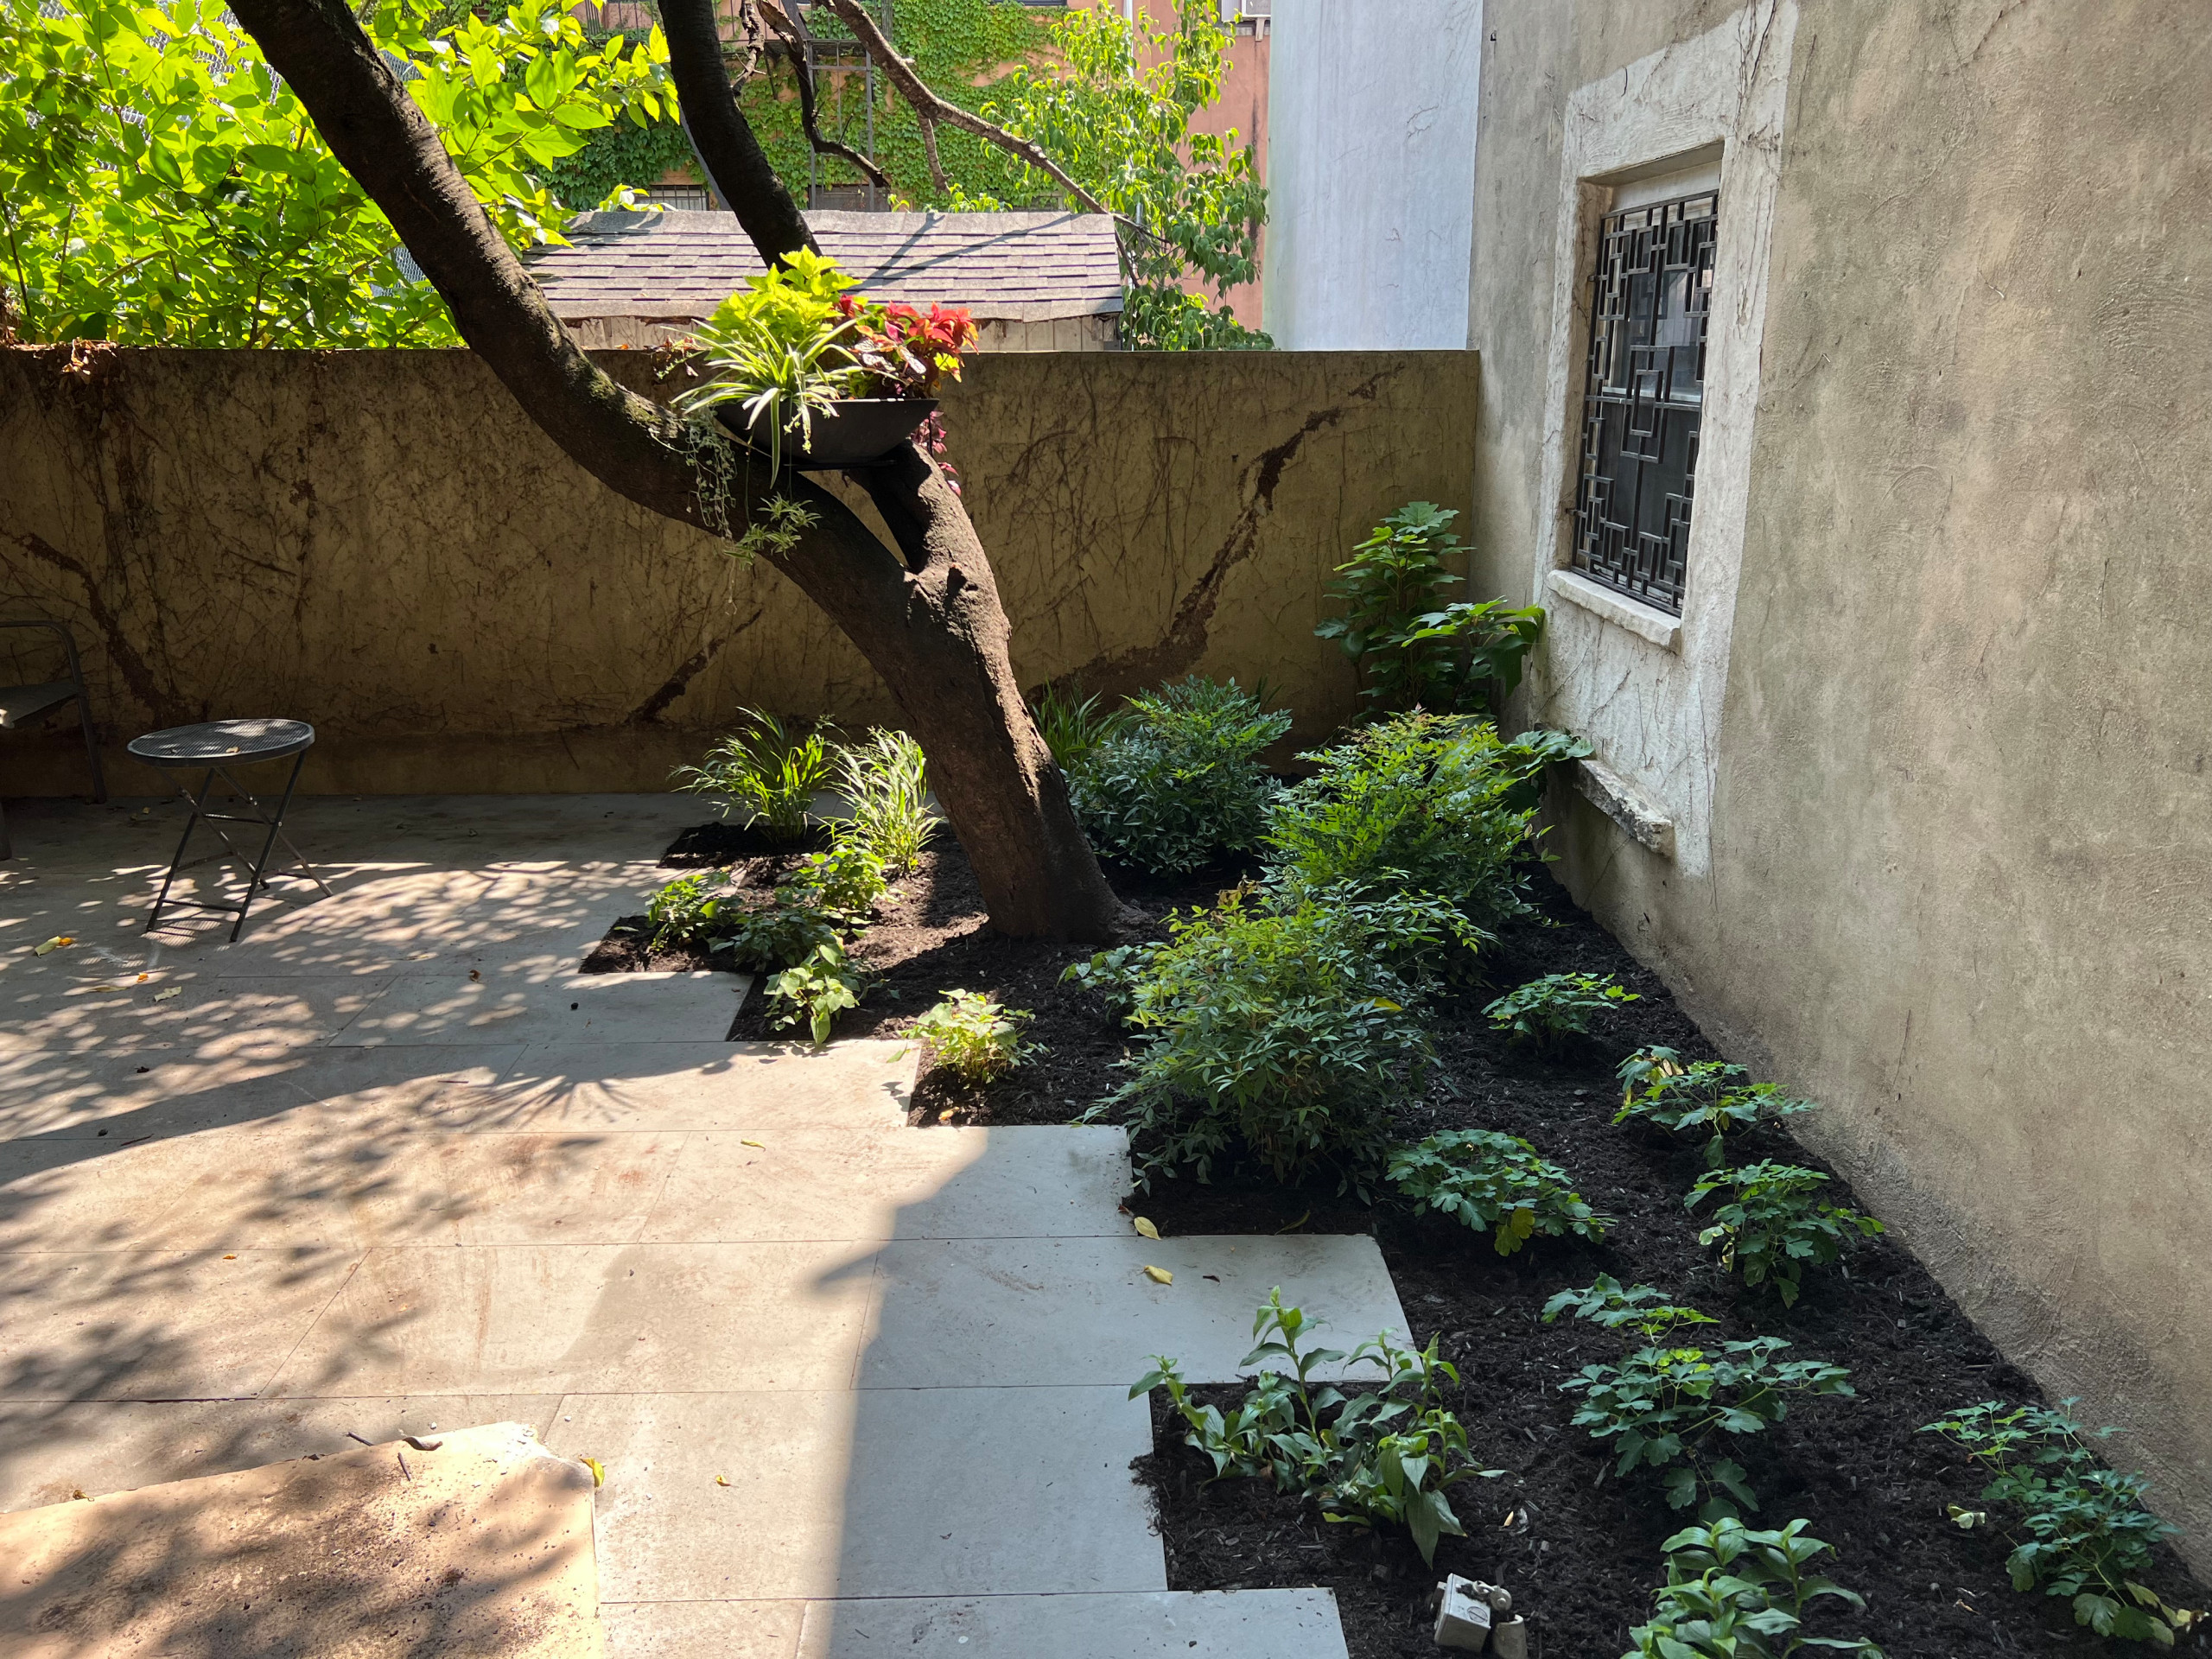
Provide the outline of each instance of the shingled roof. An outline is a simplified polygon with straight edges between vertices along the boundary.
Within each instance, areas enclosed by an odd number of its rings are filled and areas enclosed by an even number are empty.
[[[1106,215],[1050,213],[954,213],[815,212],[806,217],[824,254],[837,260],[872,299],[967,307],[978,320],[1027,322],[1119,314],[1123,305],[1115,223]],[[596,318],[700,320],[763,264],[734,218],[726,213],[671,210],[659,213],[612,211],[581,214],[566,230],[571,246],[540,248],[525,257],[531,273],[564,322]]]

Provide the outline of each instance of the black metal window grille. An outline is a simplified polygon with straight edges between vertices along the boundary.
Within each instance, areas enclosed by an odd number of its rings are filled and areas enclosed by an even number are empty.
[[[1572,563],[1590,578],[1671,613],[1681,612],[1700,420],[1708,311],[1713,281],[1717,192],[1707,192],[1607,214],[1603,222],[1594,276]]]

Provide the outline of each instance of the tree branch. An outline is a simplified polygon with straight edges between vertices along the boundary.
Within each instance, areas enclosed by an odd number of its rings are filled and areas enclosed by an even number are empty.
[[[859,0],[825,0],[835,15],[850,29],[860,43],[914,110],[923,126],[925,144],[931,153],[932,170],[941,188],[944,179],[934,164],[933,124],[941,122],[968,132],[1002,149],[1049,177],[1089,212],[1111,215],[1111,209],[1065,172],[1041,149],[935,93],[922,79],[912,63],[897,53]]]
[[[669,45],[671,78],[676,84],[687,130],[717,194],[729,205],[766,264],[802,249],[819,251],[800,210],[778,177],[736,105],[724,64],[714,0],[661,0],[661,22]]]
[[[781,41],[794,64],[804,130],[815,151],[843,159],[863,173],[877,188],[888,192],[896,189],[890,179],[874,162],[841,141],[828,138],[819,130],[816,92],[804,36],[779,8],[772,4],[760,8],[760,14],[769,29]]]

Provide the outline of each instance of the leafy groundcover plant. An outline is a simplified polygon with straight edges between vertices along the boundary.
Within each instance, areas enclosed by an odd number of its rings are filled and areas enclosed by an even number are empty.
[[[1640,1466],[1659,1471],[1669,1507],[1686,1509],[1703,1497],[1705,1519],[1733,1512],[1731,1502],[1756,1511],[1759,1504],[1739,1464],[1708,1455],[1713,1437],[1759,1433],[1787,1416],[1790,1394],[1853,1396],[1847,1368],[1818,1360],[1779,1361],[1790,1344],[1771,1336],[1722,1344],[1719,1353],[1673,1343],[1678,1330],[1717,1322],[1693,1307],[1663,1303],[1656,1288],[1640,1285],[1625,1289],[1604,1274],[1586,1288],[1560,1292],[1546,1304],[1542,1317],[1549,1324],[1564,1312],[1606,1329],[1634,1328],[1644,1344],[1617,1363],[1588,1365],[1558,1388],[1583,1400],[1571,1423],[1618,1447],[1614,1474],[1625,1477]]]
[[[1864,1598],[1824,1577],[1807,1573],[1808,1564],[1833,1547],[1806,1534],[1808,1521],[1795,1519],[1777,1531],[1753,1531],[1732,1516],[1680,1531],[1664,1541],[1668,1583],[1656,1592],[1654,1619],[1630,1633],[1634,1645],[1621,1659],[1781,1659],[1810,1648],[1883,1659],[1882,1651],[1869,1640],[1808,1635],[1803,1627],[1808,1605],[1827,1597],[1863,1611]]]
[[[2040,1585],[2048,1595],[2070,1598],[2076,1623],[2103,1635],[2171,1647],[2176,1636],[2202,1624],[2203,1612],[2174,1608],[2138,1580],[2149,1568],[2152,1547],[2177,1530],[2148,1512],[2141,1503],[2149,1484],[2141,1474],[2121,1474],[2102,1465],[2081,1425],[2069,1416],[2071,1398],[2056,1409],[1986,1402],[1955,1411],[1921,1431],[1941,1434],[1994,1477],[1980,1495],[1984,1503],[2006,1506],[2018,1525],[2007,1565],[2015,1590],[2025,1592]],[[1987,1514],[1952,1506],[1953,1519],[1967,1529],[1987,1522]],[[2115,1432],[2108,1427],[2095,1432],[2100,1440]]]
[[[1195,676],[1131,699],[1122,716],[1073,766],[1069,784],[1080,823],[1101,853],[1160,873],[1195,871],[1221,854],[1249,851],[1258,845],[1276,785],[1258,764],[1259,753],[1288,733],[1291,715],[1263,709],[1261,698],[1230,682],[1217,683]]]
[[[1505,760],[1494,728],[1484,721],[1412,713],[1365,728],[1346,744],[1300,757],[1316,768],[1313,776],[1283,791],[1268,817],[1266,856],[1286,884],[1304,890],[1347,889],[1363,893],[1420,890],[1448,899],[1484,927],[1527,910],[1515,863],[1527,846],[1532,814],[1507,802],[1519,775]]]
[[[772,1023],[776,1029],[791,1028],[804,1020],[816,1048],[827,1045],[836,1014],[858,1006],[863,983],[861,969],[847,959],[842,944],[834,942],[819,944],[807,958],[772,977],[766,990],[769,1003],[779,1010]]]
[[[932,1061],[969,1083],[986,1083],[1017,1067],[1036,1051],[1036,1046],[1020,1040],[1020,1028],[1033,1017],[1028,1011],[1007,1008],[983,994],[957,988],[942,992],[942,1000],[918,1019],[912,1030],[926,1045]]]
[[[1817,1109],[1815,1103],[1787,1096],[1776,1084],[1750,1084],[1745,1067],[1716,1061],[1684,1065],[1676,1051],[1662,1046],[1643,1049],[1623,1062],[1616,1073],[1624,1087],[1623,1103],[1613,1120],[1617,1124],[1636,1117],[1673,1133],[1709,1128],[1707,1160],[1709,1167],[1719,1168],[1725,1163],[1726,1135]]]
[[[1824,1265],[1837,1261],[1853,1231],[1866,1237],[1886,1230],[1879,1220],[1848,1208],[1821,1203],[1815,1194],[1830,1178],[1812,1169],[1767,1161],[1733,1170],[1715,1171],[1699,1179],[1685,1203],[1693,1211],[1714,1193],[1731,1194],[1713,1210],[1714,1224],[1699,1233],[1700,1244],[1721,1243],[1723,1270],[1739,1272],[1748,1287],[1772,1281],[1786,1306],[1793,1306],[1800,1295],[1802,1274],[1805,1264]]]
[[[1495,1027],[1543,1052],[1554,1052],[1570,1038],[1588,1036],[1596,1019],[1641,997],[1620,986],[1610,975],[1599,976],[1583,973],[1550,974],[1526,983],[1489,1004],[1484,1011]]]
[[[1217,1478],[1266,1476],[1280,1487],[1312,1495],[1328,1522],[1406,1525],[1425,1560],[1432,1563],[1440,1535],[1466,1535],[1448,1500],[1448,1488],[1471,1478],[1497,1478],[1503,1471],[1473,1465],[1465,1428],[1442,1403],[1440,1382],[1459,1382],[1459,1372],[1439,1355],[1437,1338],[1418,1354],[1394,1345],[1385,1333],[1349,1351],[1299,1346],[1306,1322],[1300,1308],[1283,1305],[1278,1287],[1256,1313],[1253,1334],[1261,1340],[1239,1367],[1268,1366],[1232,1414],[1193,1402],[1173,1360],[1155,1356],[1153,1369],[1131,1387],[1132,1400],[1162,1387],[1186,1427],[1185,1442],[1211,1458]],[[1373,1390],[1351,1394],[1313,1378],[1319,1366],[1364,1363],[1378,1365],[1383,1376]]]
[[[1541,1158],[1529,1141],[1496,1131],[1471,1130],[1441,1132],[1391,1154],[1386,1173],[1402,1195],[1420,1205],[1452,1217],[1475,1230],[1493,1230],[1494,1247],[1501,1256],[1518,1252],[1532,1236],[1559,1236],[1571,1233],[1595,1243],[1602,1240],[1612,1220],[1596,1214],[1573,1188],[1567,1172]]]
[[[1189,1167],[1201,1182],[1238,1146],[1281,1182],[1299,1182],[1326,1165],[1361,1192],[1382,1160],[1390,1111],[1398,1100],[1419,1094],[1433,1052],[1416,1010],[1421,987],[1395,963],[1442,950],[1463,925],[1449,909],[1411,896],[1370,902],[1294,902],[1250,886],[1226,894],[1214,910],[1170,921],[1171,940],[1122,958],[1129,1022],[1142,1040],[1128,1082],[1085,1113],[1084,1122],[1126,1108],[1141,1183]],[[1106,989],[1110,975],[1103,953],[1088,964],[1090,982]]]

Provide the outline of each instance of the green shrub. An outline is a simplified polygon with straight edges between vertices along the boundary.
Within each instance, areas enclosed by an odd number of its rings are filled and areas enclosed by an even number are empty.
[[[1302,757],[1317,767],[1314,775],[1283,791],[1270,813],[1266,840],[1268,859],[1287,885],[1304,890],[1345,889],[1361,893],[1414,890],[1436,893],[1459,906],[1485,926],[1526,910],[1513,865],[1528,843],[1530,814],[1505,804],[1516,778],[1500,764],[1497,733],[1485,721],[1414,713],[1366,728],[1344,745]]]
[[[838,920],[810,903],[804,895],[779,888],[767,903],[758,907],[727,908],[718,919],[724,931],[709,948],[728,954],[734,967],[750,972],[772,972],[793,966],[809,958],[823,946],[839,944],[842,937]]]
[[[1830,1597],[1863,1611],[1865,1598],[1804,1568],[1832,1546],[1805,1535],[1808,1522],[1800,1518],[1775,1531],[1751,1531],[1732,1516],[1678,1531],[1665,1541],[1668,1583],[1656,1592],[1656,1611],[1653,1621],[1631,1631],[1632,1648],[1621,1659],[1783,1659],[1809,1647],[1882,1659],[1881,1650],[1868,1640],[1807,1636],[1802,1628],[1808,1604]]]
[[[1592,1021],[1599,1015],[1641,997],[1620,986],[1611,976],[1596,976],[1580,973],[1550,974],[1526,983],[1488,1005],[1484,1011],[1494,1027],[1542,1050],[1555,1050],[1569,1037],[1589,1035]]]
[[[1071,770],[1071,789],[1077,816],[1098,851],[1159,873],[1197,870],[1222,853],[1248,851],[1257,847],[1276,788],[1255,757],[1289,730],[1290,715],[1266,712],[1257,697],[1230,683],[1219,684],[1195,677],[1130,700],[1124,717]]]
[[[1605,1329],[1636,1328],[1644,1344],[1616,1364],[1590,1364],[1557,1387],[1583,1399],[1571,1422],[1618,1446],[1615,1474],[1624,1477],[1640,1466],[1663,1471],[1662,1487],[1670,1507],[1687,1508],[1706,1492],[1707,1515],[1726,1511],[1726,1498],[1753,1510],[1759,1506],[1740,1465],[1726,1459],[1707,1459],[1706,1446],[1713,1435],[1760,1433],[1787,1415],[1789,1394],[1853,1396],[1847,1369],[1819,1360],[1777,1361],[1790,1344],[1771,1336],[1723,1344],[1718,1353],[1676,1344],[1674,1334],[1682,1327],[1716,1322],[1694,1308],[1660,1302],[1662,1293],[1646,1285],[1624,1289],[1603,1274],[1587,1288],[1560,1292],[1547,1302],[1541,1317],[1548,1324],[1565,1311]]]
[[[1942,1434],[1993,1476],[1980,1499],[2011,1508],[2024,1536],[2006,1535],[2014,1548],[2006,1563],[2014,1587],[2024,1593],[2040,1585],[2048,1595],[2070,1597],[2076,1622],[2103,1635],[2171,1646],[2175,1634],[2202,1622],[2204,1613],[2171,1607],[2137,1579],[2150,1567],[2152,1547],[2177,1531],[2142,1507],[2148,1483],[2141,1474],[2122,1475],[2102,1465],[2080,1425],[2068,1414],[2071,1398],[2056,1409],[1986,1402],[1954,1412],[1920,1431]],[[1968,1529],[1986,1522],[1986,1514],[1951,1508],[1954,1519]],[[2095,1432],[2101,1440],[2115,1432],[2108,1427]]]
[[[1466,1535],[1446,1497],[1448,1487],[1471,1478],[1497,1478],[1503,1472],[1473,1466],[1465,1428],[1442,1403],[1440,1382],[1459,1382],[1459,1371],[1440,1356],[1437,1338],[1419,1354],[1395,1346],[1385,1333],[1351,1351],[1299,1348],[1306,1318],[1298,1307],[1285,1307],[1279,1287],[1256,1313],[1253,1333],[1262,1340],[1238,1369],[1273,1363],[1231,1414],[1192,1402],[1174,1360],[1155,1356],[1154,1369],[1130,1388],[1131,1400],[1163,1387],[1186,1426],[1185,1441],[1211,1459],[1216,1478],[1265,1476],[1280,1488],[1313,1494],[1327,1522],[1405,1525],[1427,1563],[1441,1535]],[[1378,1365],[1384,1375],[1376,1392],[1348,1395],[1337,1387],[1316,1384],[1311,1374],[1319,1365],[1364,1362]]]
[[[759,827],[770,839],[786,843],[803,839],[812,823],[811,804],[814,794],[829,781],[833,762],[820,728],[797,738],[779,717],[760,709],[741,709],[747,726],[714,746],[702,766],[677,768],[682,789],[714,797],[723,817],[734,817],[741,828]]]
[[[911,871],[943,821],[930,805],[925,759],[918,743],[906,733],[873,728],[865,743],[841,747],[836,757],[840,786],[849,804],[849,817],[839,828],[839,840],[858,842],[880,864],[885,874],[895,877]]]
[[[726,869],[707,869],[669,881],[648,904],[649,947],[656,951],[677,946],[707,944],[727,928],[743,907]]]
[[[888,888],[884,867],[864,838],[841,836],[828,850],[808,855],[782,885],[790,899],[820,910],[836,918],[856,922],[864,918]]]
[[[1464,544],[1449,529],[1458,512],[1415,501],[1383,521],[1357,548],[1328,590],[1346,612],[1315,628],[1318,637],[1336,639],[1355,663],[1363,683],[1361,696],[1376,712],[1402,711],[1419,707],[1442,713],[1489,706],[1519,684],[1524,657],[1542,637],[1545,617],[1540,607],[1510,611],[1500,601],[1444,603],[1446,593],[1464,589],[1465,579],[1446,569],[1446,561],[1464,555]]]
[[[1033,1017],[1028,1011],[1009,1009],[982,994],[954,988],[915,1021],[914,1032],[926,1044],[933,1061],[969,1083],[988,1082],[1018,1066],[1035,1051],[1035,1046],[1020,1040],[1020,1027]]]
[[[1459,1220],[1475,1230],[1494,1230],[1494,1247],[1501,1256],[1517,1252],[1532,1236],[1559,1236],[1570,1233],[1594,1242],[1601,1241],[1612,1221],[1597,1215],[1572,1187],[1567,1172],[1541,1158],[1529,1141],[1495,1131],[1470,1129],[1440,1133],[1392,1153],[1386,1174],[1405,1197]]]
[[[1072,693],[1048,684],[1033,702],[1032,712],[1040,734],[1059,766],[1071,776],[1103,741],[1119,729],[1128,718],[1122,710],[1101,709],[1102,697],[1095,694],[1077,699]]]
[[[1716,1169],[1725,1162],[1726,1135],[1816,1109],[1815,1103],[1789,1097],[1776,1084],[1750,1084],[1744,1067],[1714,1061],[1684,1065],[1675,1049],[1651,1046],[1624,1060],[1616,1074],[1624,1085],[1623,1103],[1612,1121],[1617,1124],[1636,1117],[1672,1132],[1710,1128],[1707,1162]]]
[[[836,1014],[857,1007],[863,982],[858,968],[847,960],[842,944],[833,942],[818,945],[808,958],[772,977],[767,987],[768,1000],[780,1010],[772,1024],[775,1029],[789,1028],[806,1020],[815,1047],[826,1046]]]
[[[1714,1224],[1699,1233],[1700,1243],[1721,1243],[1723,1270],[1740,1272],[1746,1285],[1755,1287],[1771,1280],[1787,1307],[1798,1299],[1805,1264],[1825,1265],[1839,1258],[1853,1229],[1864,1237],[1885,1231],[1882,1222],[1856,1211],[1821,1203],[1813,1195],[1829,1178],[1812,1169],[1767,1161],[1733,1170],[1717,1170],[1701,1178],[1685,1202],[1692,1211],[1716,1192],[1734,1194],[1713,1211]]]
[[[1397,1100],[1419,1094],[1432,1053],[1414,1008],[1418,989],[1390,960],[1392,954],[1440,949],[1450,912],[1401,899],[1328,905],[1310,899],[1280,909],[1250,887],[1224,895],[1216,909],[1171,922],[1172,938],[1131,968],[1129,1020],[1142,1039],[1130,1080],[1086,1115],[1086,1122],[1117,1107],[1128,1107],[1140,1181],[1188,1166],[1202,1182],[1237,1137],[1279,1180],[1299,1181],[1325,1162],[1338,1166],[1346,1185],[1360,1185],[1382,1159],[1389,1111]]]

